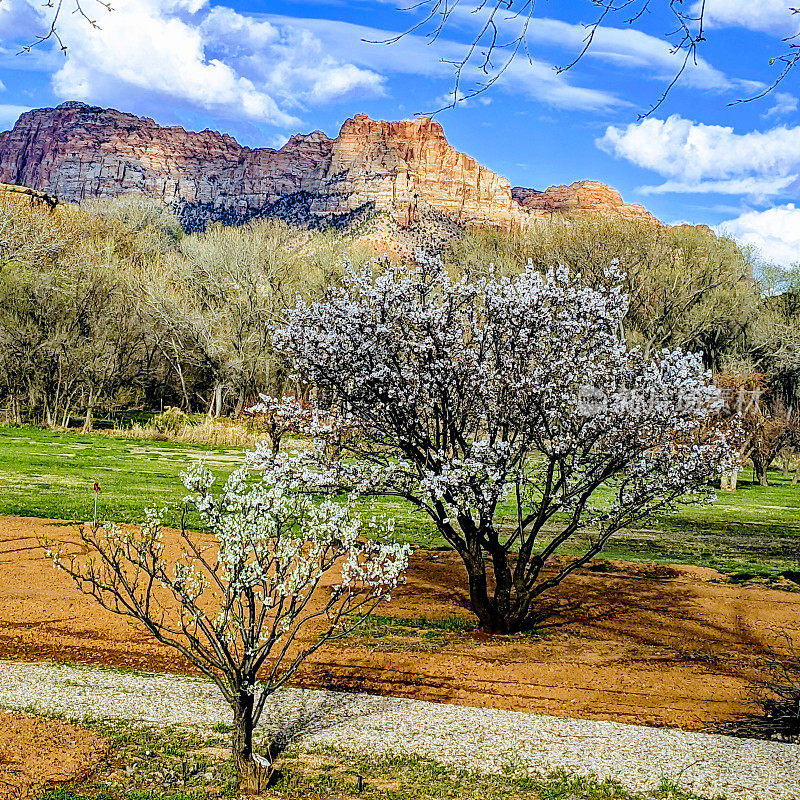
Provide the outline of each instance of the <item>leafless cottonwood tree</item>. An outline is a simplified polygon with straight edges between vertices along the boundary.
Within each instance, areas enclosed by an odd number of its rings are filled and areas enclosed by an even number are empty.
[[[343,257],[350,256],[360,263],[370,252],[353,237],[333,231],[310,232],[268,219],[235,228],[214,226],[204,233],[184,235],[176,218],[159,203],[137,194],[52,208],[20,191],[0,191],[0,413],[13,423],[31,422],[65,426],[78,414],[90,428],[92,419],[124,409],[157,409],[163,404],[180,406],[185,412],[201,408],[223,413],[240,410],[261,391],[279,395],[286,390],[286,366],[273,354],[267,328],[298,293],[313,297],[341,273]]]
[[[485,92],[498,82],[518,57],[533,61],[528,35],[537,22],[535,13],[542,7],[534,0],[416,0],[405,9],[419,15],[419,19],[399,35],[383,41],[390,45],[411,34],[424,36],[435,42],[456,26],[471,22],[473,30],[459,58],[442,60],[452,67],[454,76],[450,102],[446,108]],[[583,0],[594,17],[587,25],[581,48],[569,62],[556,68],[556,73],[563,73],[575,67],[590,50],[599,31],[605,24],[618,23],[630,29],[652,14],[660,14],[666,16],[664,37],[676,57],[675,73],[660,97],[643,116],[651,114],[662,104],[687,68],[696,62],[701,45],[708,39],[706,2],[692,3],[681,0]],[[743,101],[755,100],[771,92],[787,77],[800,59],[800,33],[780,39],[776,46],[778,51],[770,62],[781,69],[770,86]],[[799,13],[797,9],[788,7],[787,16]],[[554,13],[553,4],[546,4],[547,11]]]
[[[563,265],[584,276],[593,286],[605,283],[604,265],[615,259],[624,274],[629,307],[623,323],[628,344],[641,346],[647,353],[676,348],[702,353],[705,366],[718,372],[724,356],[740,347],[745,329],[753,324],[762,304],[758,286],[752,280],[753,266],[748,255],[732,241],[691,226],[663,227],[646,220],[615,219],[603,214],[597,219],[550,219],[509,232],[481,229],[468,231],[450,242],[444,257],[447,266],[457,274],[475,274],[476,266],[490,264],[507,276],[517,273],[529,260],[541,274]]]
[[[740,464],[730,473],[723,476],[721,488],[730,491],[736,491],[741,464],[748,458],[752,461],[754,479],[763,487],[769,486],[769,469],[782,453],[794,454],[800,446],[800,423],[797,410],[786,405],[778,387],[771,376],[750,370],[742,372],[730,371],[715,374],[714,382],[724,393],[725,401],[721,417],[733,424],[738,432],[736,437]]]
[[[800,443],[800,427],[791,410],[779,405],[769,413],[761,412],[754,427],[750,455],[754,469],[754,476],[761,486],[769,486],[769,470],[784,448],[795,449]]]
[[[186,391],[183,362],[190,360],[209,377],[210,396],[204,401],[210,415],[219,416],[223,411],[226,396],[233,397],[232,407],[240,413],[247,399],[255,399],[259,388],[270,387],[280,366],[274,359],[267,326],[279,318],[281,310],[292,302],[296,292],[306,293],[324,277],[307,258],[309,235],[278,221],[260,220],[238,228],[214,225],[205,232],[185,237],[160,265],[154,265],[140,282],[140,295],[163,331],[166,353],[180,379],[186,408],[190,409],[191,401]]]
[[[108,404],[120,388],[129,386],[138,372],[146,331],[141,317],[131,307],[121,268],[131,252],[123,230],[115,232],[64,207],[50,212],[11,202],[0,203],[0,397],[8,401],[9,420],[16,423],[33,420],[49,425],[67,425],[74,412],[84,411],[84,430],[91,430],[94,413],[100,403]]]

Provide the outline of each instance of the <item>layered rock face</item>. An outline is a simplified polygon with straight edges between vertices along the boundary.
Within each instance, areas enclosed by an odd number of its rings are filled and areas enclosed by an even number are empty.
[[[80,202],[91,197],[112,197],[122,193],[139,192],[177,207],[189,229],[199,227],[209,219],[237,222],[302,189],[303,179],[331,154],[331,140],[320,132],[294,137],[282,150],[242,148],[232,137],[208,130],[192,134],[179,127],[161,127],[150,119],[76,103],[65,103],[55,109],[34,110],[22,115],[12,131],[0,135],[0,182],[21,184],[70,202]]]
[[[641,205],[624,203],[619,193],[615,189],[595,181],[579,181],[567,186],[554,186],[542,191],[516,187],[511,191],[515,201],[534,217],[544,217],[556,212],[568,214],[590,214],[612,212],[617,213],[627,218],[655,220],[653,216]]]
[[[0,183],[0,206],[7,204],[25,205],[33,207],[45,207],[53,210],[58,204],[57,200],[42,192],[37,191],[24,186],[12,185]]]
[[[330,162],[322,176],[321,187],[324,194],[337,180],[349,194],[347,205],[351,208],[374,203],[375,210],[392,212],[401,226],[406,226],[419,220],[427,208],[443,213],[461,224],[485,224],[508,228],[519,218],[519,208],[512,198],[509,182],[450,146],[439,123],[424,117],[413,121],[391,122],[375,121],[364,115],[359,115],[345,123],[338,138],[334,140]]]
[[[243,148],[230,136],[207,130],[195,134],[178,127],[164,127],[147,118],[72,102],[53,108],[24,113],[11,132],[0,133],[0,182],[26,186],[70,202],[137,191],[173,206],[187,230],[201,229],[211,219],[234,224],[259,216],[276,216],[302,225],[344,225],[382,211],[403,228],[435,218],[442,224],[464,226],[474,224],[511,228],[548,214],[611,210],[631,216],[648,215],[641,206],[626,206],[614,190],[591,181],[539,191],[511,188],[509,182],[450,146],[439,123],[427,118],[398,122],[375,121],[362,114],[348,120],[335,140],[320,132],[295,136],[280,150]]]

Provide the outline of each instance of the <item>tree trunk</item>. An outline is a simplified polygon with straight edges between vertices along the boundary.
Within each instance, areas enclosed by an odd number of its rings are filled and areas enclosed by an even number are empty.
[[[462,554],[469,578],[470,604],[479,621],[481,631],[491,634],[507,634],[517,632],[523,628],[525,620],[518,610],[520,606],[519,598],[512,599],[512,574],[507,561],[507,554],[501,548],[492,557],[495,581],[494,596],[490,596],[485,564],[482,552]]]
[[[222,412],[223,389],[222,385],[216,385],[214,391],[214,410],[213,417],[220,417]]]
[[[77,390],[72,390],[65,399],[64,402],[61,428],[69,428],[69,424],[71,419],[74,401]]]
[[[507,621],[500,616],[494,603],[489,596],[487,583],[485,574],[469,574],[470,603],[472,610],[478,618],[481,631],[491,634],[503,634],[511,632]]]
[[[767,473],[768,466],[765,461],[756,455],[751,455],[754,469],[754,482],[757,481],[761,486],[768,487],[769,485]]]
[[[236,772],[239,792],[254,794],[258,794],[267,788],[273,773],[272,769],[255,761],[252,745],[254,696],[243,692],[239,696],[238,702],[233,705],[234,718],[232,736],[232,755]]]
[[[735,469],[723,473],[721,477],[720,486],[721,490],[724,491],[735,492],[737,489],[739,469]]]
[[[82,432],[87,433],[91,431],[93,427],[93,416],[94,394],[92,390],[90,390],[86,408],[86,412]]]
[[[169,357],[165,355],[169,363],[173,365],[180,382],[183,398],[184,410],[188,413],[192,413],[191,403],[187,391],[186,383],[180,361],[180,350],[173,339],[170,343],[176,359],[174,362]]]
[[[187,392],[185,380],[182,370],[179,365],[176,369],[179,378],[183,400],[183,406],[187,414],[192,412],[191,402]]]

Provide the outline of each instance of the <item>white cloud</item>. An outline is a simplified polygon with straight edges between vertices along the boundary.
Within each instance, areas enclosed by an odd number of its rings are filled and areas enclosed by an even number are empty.
[[[242,72],[288,106],[300,107],[304,104],[319,104],[342,98],[355,93],[377,96],[384,94],[385,78],[376,71],[356,66],[346,52],[335,52],[300,20],[285,18],[275,22],[266,19],[243,15],[228,8],[217,5],[203,20],[201,28],[210,48],[221,57],[236,63]]]
[[[792,13],[792,9],[798,6],[794,0],[704,0],[704,3],[699,0],[693,6],[690,13],[697,16],[704,4],[704,21],[707,27],[735,26],[763,32],[785,35],[797,31],[800,18]]]
[[[800,262],[800,209],[791,203],[761,211],[748,211],[735,218],[722,223],[716,227],[717,232],[731,237],[743,244],[755,247],[766,262],[789,266]]]
[[[681,69],[684,61],[685,51],[675,51],[671,43],[663,37],[647,34],[635,25],[620,27],[603,24],[594,30],[590,46],[584,55],[585,59],[597,59],[611,63],[623,69],[635,70],[640,77],[672,81]],[[567,51],[563,58],[563,64],[569,63],[583,51],[595,18],[576,24],[548,17],[538,17],[526,26],[525,39],[529,51],[535,55],[542,47],[559,48]],[[698,55],[688,61],[679,79],[682,86],[715,91],[737,90],[752,93],[765,88],[763,83],[731,78]],[[478,8],[475,3],[461,4],[455,3],[452,8],[450,24],[456,23],[462,28],[466,39],[478,35],[495,8],[494,2]],[[527,14],[521,9],[517,15],[512,12],[492,19],[498,27],[499,39],[511,42],[522,33],[522,26],[526,24]],[[486,49],[483,45],[477,49],[475,59],[479,63]],[[487,45],[491,30],[486,32],[483,44]],[[502,64],[502,54],[498,54],[496,61]],[[460,54],[462,58],[466,48],[462,45]]]
[[[281,110],[273,98],[237,72],[229,63],[208,56],[202,31],[195,16],[199,5],[155,0],[120,0],[113,13],[103,19],[102,30],[87,30],[80,18],[72,17],[65,23],[62,35],[70,41],[64,65],[53,77],[54,90],[60,97],[98,102],[117,102],[125,88],[164,98],[171,98],[205,109],[239,113],[250,119],[281,125],[294,123],[292,116]]]
[[[657,195],[677,193],[747,195],[754,198],[765,198],[782,194],[793,186],[796,180],[796,175],[780,178],[760,178],[750,177],[721,180],[703,180],[694,182],[680,181],[667,181],[659,185],[639,187],[639,191],[645,195]]]
[[[323,50],[335,58],[348,60],[360,67],[386,74],[418,75],[430,78],[440,78],[450,81],[453,77],[453,67],[451,62],[463,56],[463,45],[441,38],[432,45],[432,40],[419,36],[406,36],[391,44],[381,43],[396,36],[395,32],[332,20],[318,19],[297,20],[289,17],[266,14],[263,18],[277,25],[299,26],[312,33],[323,44]],[[598,110],[627,104],[612,93],[573,85],[567,75],[558,75],[550,64],[535,59],[532,64],[523,57],[513,62],[496,86],[500,90],[525,96],[553,107],[567,109]],[[463,90],[487,77],[474,65],[464,71],[463,78]]]
[[[658,187],[648,187],[648,192],[713,192],[771,195],[781,194],[793,186],[800,178],[800,127],[779,126],[768,130],[737,134],[732,127],[702,124],[674,115],[664,120],[649,118],[622,128],[611,125],[596,143],[604,151],[655,172],[670,180]]]
[[[113,13],[99,16],[101,30],[92,30],[79,15],[66,15],[59,30],[68,46],[65,58],[47,61],[55,94],[61,99],[74,99],[151,113],[153,108],[197,110],[290,128],[301,125],[299,118],[309,107],[351,97],[385,96],[388,75],[411,75],[451,81],[453,66],[443,61],[460,55],[463,45],[440,39],[433,48],[425,37],[407,36],[394,45],[371,44],[362,40],[390,39],[396,33],[333,20],[241,13],[225,5],[212,5],[206,0],[116,0]],[[612,93],[574,85],[570,77],[557,75],[549,63],[519,59],[504,75],[497,88],[563,109],[599,110],[626,104]],[[34,38],[48,18],[39,0],[0,0],[0,33],[11,44]],[[483,76],[476,67],[464,75],[466,81],[480,81]]]
[[[514,93],[522,94],[555,108],[591,111],[596,111],[630,105],[612,93],[573,85],[567,79],[565,75],[558,75],[549,64],[541,61],[529,62],[523,58],[515,60],[497,83],[498,87]],[[476,77],[480,80],[483,76],[476,69]]]
[[[20,32],[24,32],[26,44],[35,40],[35,34],[42,30],[39,23],[42,15],[33,5],[25,0],[1,0],[0,5],[0,38],[9,41],[16,39]]]
[[[638,70],[657,78],[672,80],[680,69],[683,62],[683,52],[675,52],[665,39],[650,35],[634,28],[617,28],[602,25],[595,32],[587,57],[604,60],[625,68]],[[583,25],[576,25],[553,19],[538,19],[530,27],[527,37],[528,41],[569,47],[576,53],[580,52],[585,44],[588,29]],[[680,78],[680,84],[695,88],[721,91],[741,87],[741,82],[732,80],[699,56],[695,62],[689,62]]]
[[[281,126],[298,126],[297,111],[309,104],[326,103],[356,91],[367,96],[383,93],[383,78],[372,71],[361,69],[345,58],[333,58],[316,38],[296,27],[280,26],[239,14],[223,6],[210,7],[207,0],[117,0],[113,12],[99,18],[101,29],[94,30],[78,15],[65,15],[59,32],[69,48],[53,74],[53,89],[60,98],[127,106],[134,97],[146,104],[180,105]],[[0,33],[5,32],[12,41],[30,33],[32,39],[48,18],[37,0],[0,0]]]
[[[387,75],[416,75],[448,81],[453,75],[452,61],[464,56],[464,43],[408,35],[395,44],[371,44],[361,40],[390,40],[396,32],[325,19],[306,19],[270,14],[244,14],[224,5],[211,5],[209,0],[117,0],[112,14],[98,12],[102,31],[92,31],[78,15],[65,15],[61,30],[70,49],[55,69],[54,87],[60,98],[126,106],[135,98],[140,108],[157,102],[166,107],[181,105],[283,126],[298,125],[297,116],[310,106],[353,96],[379,96],[386,93]],[[518,58],[501,78],[497,88],[556,108],[593,111],[629,105],[613,92],[574,85],[572,73],[558,75],[545,60]],[[672,79],[681,62],[663,39],[632,28],[602,27],[596,33],[588,57],[610,62],[645,76]],[[0,0],[0,40],[11,42],[33,39],[47,17],[40,0]],[[528,37],[532,45],[550,45],[574,51],[583,45],[586,27],[543,17],[532,26]],[[680,78],[688,86],[712,91],[753,90],[757,85],[730,78],[700,57]],[[771,0],[707,0],[721,21],[726,3],[785,8]],[[481,82],[485,77],[475,63],[465,71],[463,89]],[[465,15],[462,24],[475,26],[478,15]]]
[[[268,146],[276,150],[282,149],[289,141],[290,137],[284,134],[276,134],[269,139]]]
[[[10,104],[0,104],[0,132],[11,129],[22,114],[30,110],[30,107]]]
[[[773,117],[778,118],[797,111],[798,107],[798,98],[788,93],[775,91],[772,97],[774,103],[772,107],[762,114],[762,118],[768,119]]]
[[[455,95],[455,105],[454,102],[454,92],[450,91],[442,94],[433,101],[433,106],[435,110],[451,108],[461,108],[474,106],[476,104],[484,106],[492,105],[492,98],[487,94],[483,93],[470,98],[466,97],[464,93],[459,90]]]

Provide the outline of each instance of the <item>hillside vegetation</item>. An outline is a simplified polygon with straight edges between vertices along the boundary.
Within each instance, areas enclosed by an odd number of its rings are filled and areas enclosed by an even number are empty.
[[[54,206],[37,194],[18,189],[0,193],[0,413],[6,422],[90,429],[100,420],[124,425],[170,407],[217,416],[237,415],[262,392],[302,394],[306,387],[296,385],[272,349],[269,331],[298,297],[314,298],[340,279],[345,258],[360,264],[374,258],[377,271],[388,259],[352,232],[303,230],[275,220],[260,220],[238,227],[211,226],[206,232],[187,235],[167,208],[139,195]],[[678,348],[699,352],[726,392],[730,413],[745,412],[748,433],[742,454],[753,456],[759,479],[765,482],[768,468],[779,459],[786,470],[796,471],[796,411],[800,402],[800,273],[772,269],[732,242],[698,226],[667,227],[611,214],[569,219],[556,217],[510,233],[483,227],[428,244],[454,274],[515,274],[529,261],[542,272],[562,263],[597,284],[608,282],[607,267],[616,262],[623,271],[630,303],[624,322],[627,341],[650,351]]]

